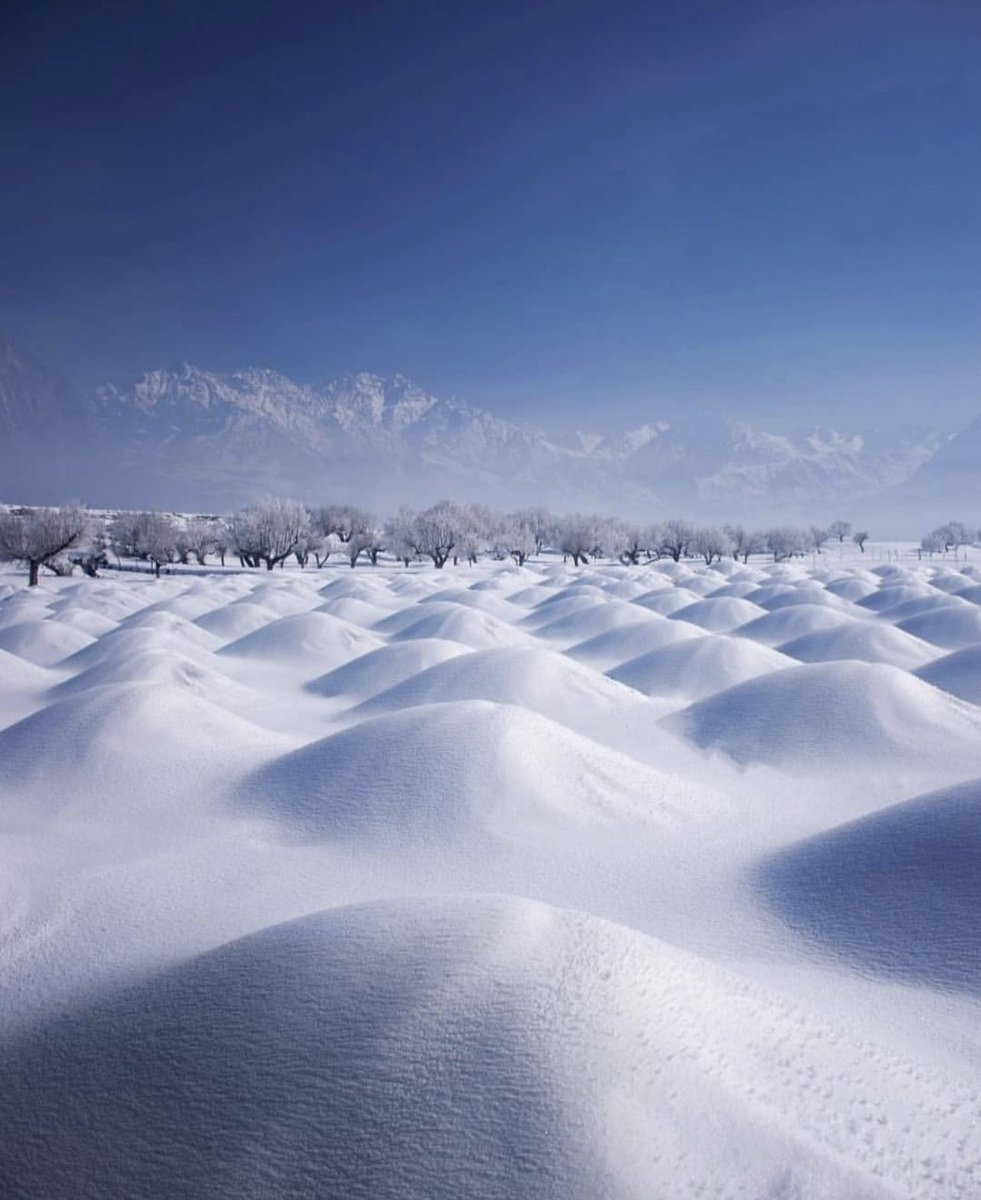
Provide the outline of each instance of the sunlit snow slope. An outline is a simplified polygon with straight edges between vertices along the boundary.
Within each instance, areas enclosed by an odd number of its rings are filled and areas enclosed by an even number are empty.
[[[0,580],[0,1192],[4,1200],[322,1197],[359,1200],[641,1200],[700,1197],[968,1200],[981,1194],[981,566],[849,559],[830,551],[815,563],[571,567],[549,558],[525,567],[328,569],[45,580],[30,591],[12,570]]]

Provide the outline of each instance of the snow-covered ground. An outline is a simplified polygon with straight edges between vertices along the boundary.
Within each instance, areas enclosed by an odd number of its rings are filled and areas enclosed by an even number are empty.
[[[12,571],[0,577],[0,1195],[6,1198],[323,1197],[405,1200],[893,1197],[940,1200],[981,1196],[981,561],[919,561],[898,549],[842,557],[835,547],[813,563],[565,567],[560,561],[426,570],[383,568],[48,579],[32,590]]]

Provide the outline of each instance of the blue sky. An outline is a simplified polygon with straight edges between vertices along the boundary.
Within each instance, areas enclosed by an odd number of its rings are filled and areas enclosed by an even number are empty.
[[[88,383],[186,359],[218,370],[256,363],[308,380],[359,370],[405,373],[433,391],[558,424],[633,423],[694,409],[764,416],[777,423],[961,425],[981,411],[981,186],[981,6],[944,0],[853,2],[521,3],[265,3],[167,6],[136,3],[43,4],[9,18],[0,53],[0,136],[6,179],[0,194],[0,326],[67,373]]]

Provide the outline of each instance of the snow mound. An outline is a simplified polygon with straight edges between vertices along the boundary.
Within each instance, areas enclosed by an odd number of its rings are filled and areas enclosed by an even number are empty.
[[[577,612],[568,613],[537,626],[534,631],[536,636],[567,644],[575,644],[612,630],[635,624],[644,618],[645,610],[629,602],[614,599],[601,602]],[[649,620],[657,620],[652,613]]]
[[[94,644],[95,638],[81,630],[54,618],[26,620],[0,629],[0,648],[40,667],[50,667],[62,662],[79,651]]]
[[[600,740],[622,736],[639,724],[651,726],[655,714],[632,691],[559,653],[538,647],[510,647],[470,653],[441,662],[376,695],[361,706],[361,711],[372,713],[449,701],[489,700],[501,704],[524,707]]]
[[[673,589],[669,587],[661,587],[638,596],[631,602],[639,607],[660,615],[668,616],[679,610],[696,602],[700,599],[695,593],[683,588]]]
[[[981,608],[967,603],[939,609],[897,622],[897,627],[914,636],[946,649],[959,649],[981,642]]]
[[[605,670],[650,651],[688,639],[704,637],[704,631],[698,627],[679,620],[657,617],[618,627],[597,635],[567,649],[565,653],[576,660],[590,665],[599,670]]]
[[[382,641],[367,631],[326,613],[314,611],[283,617],[222,647],[219,654],[267,661],[271,663],[304,664],[316,671],[334,667],[349,659],[378,647]]]
[[[690,699],[699,699],[741,682],[794,665],[792,660],[774,650],[747,640],[721,636],[703,636],[660,648],[629,661],[609,672],[610,677],[648,696],[683,696]]]
[[[946,655],[920,668],[914,672],[920,679],[961,699],[976,705],[981,705],[981,643]]]
[[[672,618],[683,620],[709,631],[725,633],[762,616],[764,611],[761,607],[742,598],[730,597],[705,599],[676,610],[670,614]]]
[[[908,670],[912,670],[935,658],[937,653],[936,648],[889,625],[866,621],[856,621],[801,636],[778,647],[784,654],[803,662],[850,660],[885,663]]]
[[[179,667],[168,679],[91,688],[55,701],[46,707],[0,732],[0,778],[11,789],[40,783],[53,809],[74,802],[73,789],[64,787],[64,779],[97,780],[96,803],[112,810],[124,795],[127,803],[119,808],[121,818],[128,807],[137,806],[148,785],[160,774],[176,784],[195,781],[190,794],[198,794],[202,772],[210,779],[224,771],[215,747],[232,746],[236,755],[255,760],[263,745],[281,751],[285,740],[267,734],[252,723],[199,695],[195,678],[181,675]],[[83,796],[92,789],[78,788]]]
[[[322,611],[364,628],[371,628],[391,614],[391,608],[368,600],[347,596],[342,596],[329,599],[319,606],[316,611]]]
[[[420,638],[387,644],[360,656],[307,684],[305,689],[330,698],[348,696],[358,700],[376,695],[417,674],[442,662],[469,652],[461,643],[438,639],[426,639]]]
[[[973,1185],[953,1143],[969,1133],[970,1096],[946,1090],[919,1100],[899,1060],[666,944],[590,916],[508,897],[477,896],[369,904],[328,910],[262,930],[135,984],[21,1038],[5,1055],[0,1168],[9,1195],[109,1200],[170,1197],[317,1196],[370,1200],[542,1200],[640,1200],[733,1194],[733,1179],[746,1195],[884,1200],[887,1195],[966,1196]],[[932,1128],[912,1160],[891,1156],[896,1123]],[[890,1089],[889,1125],[863,1122],[868,1085]]]
[[[29,690],[43,689],[51,686],[52,676],[47,669],[25,658],[0,648],[0,676],[4,689]]]
[[[226,642],[237,640],[279,619],[279,615],[269,608],[249,602],[236,602],[204,614],[195,619],[195,623],[207,632]]]
[[[748,638],[766,645],[777,646],[790,640],[823,630],[837,628],[854,620],[852,616],[824,607],[807,604],[802,604],[776,610],[747,623],[732,632],[739,636]]]
[[[836,772],[851,762],[859,769],[931,769],[951,778],[964,777],[981,757],[981,713],[893,666],[857,662],[834,662],[789,667],[732,687],[665,719],[665,725],[689,737],[698,747],[721,750],[741,764],[755,763]]]
[[[393,640],[412,639],[443,639],[458,642],[472,649],[482,649],[528,643],[530,639],[513,626],[485,613],[453,604],[444,606],[438,603],[433,605],[419,605],[413,612],[416,618],[391,634]],[[390,628],[387,621],[374,628],[378,630]],[[429,608],[435,608],[436,612],[428,612]]]
[[[547,833],[573,835],[587,827],[674,819],[694,802],[691,786],[649,769],[527,709],[476,700],[426,705],[369,720],[291,752],[260,769],[243,784],[239,797],[242,809],[280,821],[300,837],[403,847],[411,843],[437,853],[449,843],[470,842],[474,854],[487,854],[488,837],[528,845]]]
[[[981,798],[981,778],[970,783],[894,805],[791,846],[766,861],[756,874],[772,906],[801,934],[857,966],[908,982],[981,993]]]

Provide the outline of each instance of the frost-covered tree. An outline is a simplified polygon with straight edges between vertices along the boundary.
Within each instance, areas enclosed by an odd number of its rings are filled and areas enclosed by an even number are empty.
[[[499,558],[511,557],[519,567],[524,565],[527,559],[538,552],[543,542],[539,540],[542,535],[536,515],[535,510],[520,510],[501,516],[491,536],[491,551]]]
[[[805,553],[807,548],[806,536],[797,528],[786,526],[769,528],[764,534],[766,550],[773,555],[774,562],[782,561],[795,555]]]
[[[175,519],[168,514],[152,511],[126,512],[118,514],[109,525],[108,534],[112,549],[118,558],[129,557],[148,562],[153,566],[155,575],[159,577],[162,566],[175,561],[178,556],[178,541],[182,533]]]
[[[570,514],[558,521],[556,544],[564,557],[571,557],[575,566],[586,563],[595,552],[600,538],[601,519],[595,516],[588,516],[581,514]]]
[[[865,550],[865,544],[869,537],[868,531],[861,530],[854,533],[852,537],[853,543],[857,545],[862,553],[864,554]]]
[[[410,542],[416,555],[430,558],[438,570],[443,568],[457,546],[465,519],[458,508],[447,501],[442,501],[415,516],[410,527]]]
[[[679,519],[671,519],[656,527],[657,544],[661,553],[669,555],[676,563],[688,554],[690,544],[695,534],[695,528],[690,522]]]
[[[290,556],[306,535],[309,527],[309,517],[306,508],[297,502],[275,498],[269,498],[242,510],[232,518],[231,527],[237,553],[247,565],[257,566],[263,562],[269,571]]]
[[[728,535],[723,529],[710,527],[696,529],[688,547],[691,554],[702,556],[707,566],[731,552],[732,543]]]
[[[831,535],[830,529],[826,529],[816,526],[811,526],[807,534],[808,548],[819,554],[823,552],[823,547],[826,543]]]
[[[31,508],[18,513],[8,513],[0,516],[0,559],[23,562],[28,568],[28,586],[37,586],[42,565],[55,571],[61,555],[79,544],[86,532],[89,517],[77,504],[54,508]]]
[[[407,567],[417,554],[414,542],[414,528],[418,513],[403,505],[395,515],[387,520],[384,527],[384,535],[387,546],[391,553]]]
[[[842,520],[835,520],[829,527],[828,531],[830,536],[834,537],[838,540],[839,544],[843,543],[844,539],[850,535],[852,531],[852,527],[849,522]]]
[[[722,529],[730,541],[730,552],[735,560],[742,558],[744,563],[748,563],[750,555],[764,552],[766,548],[764,535],[758,531],[747,531],[740,525],[727,525]]]

